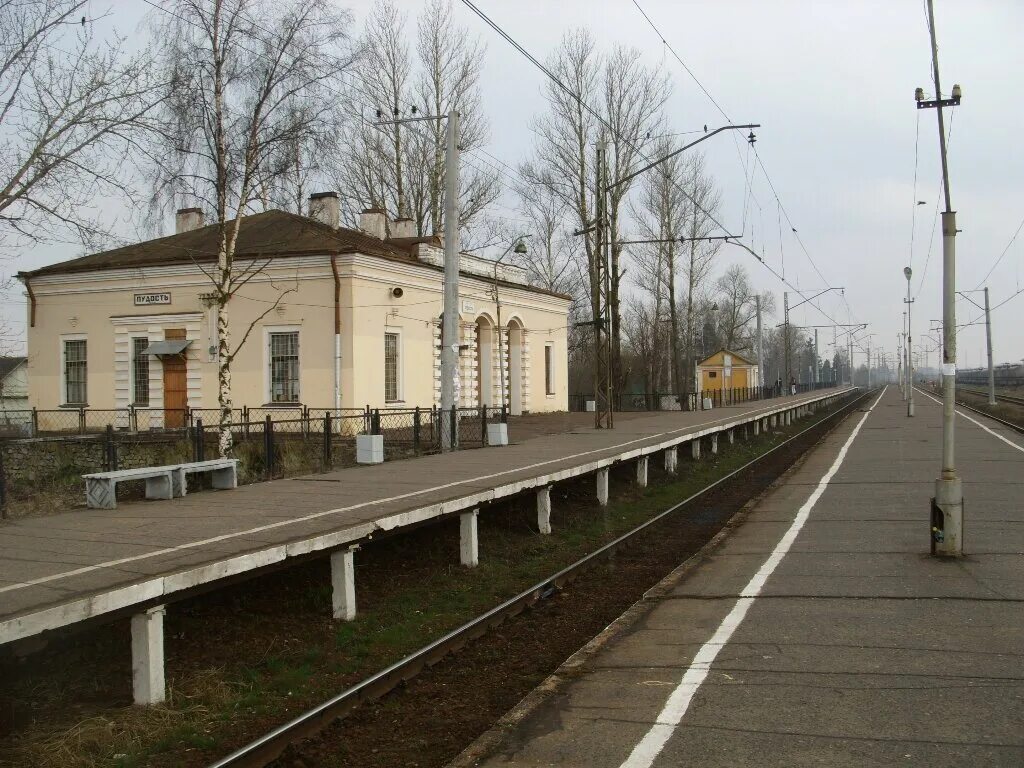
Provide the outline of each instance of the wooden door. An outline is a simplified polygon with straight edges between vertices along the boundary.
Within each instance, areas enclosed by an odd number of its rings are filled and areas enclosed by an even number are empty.
[[[166,355],[162,357],[163,374],[164,422],[165,428],[183,428],[186,423],[185,417],[187,406],[187,368],[184,353],[172,355]],[[166,329],[165,334],[165,340],[185,339],[185,329]]]

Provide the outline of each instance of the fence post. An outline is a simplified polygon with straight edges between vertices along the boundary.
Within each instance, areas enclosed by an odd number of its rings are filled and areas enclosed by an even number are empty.
[[[273,475],[274,457],[274,449],[273,422],[271,416],[267,413],[264,423],[264,437],[265,467],[266,479],[272,479]]]
[[[3,459],[3,451],[1,446],[0,448],[0,518],[6,519],[7,515],[6,502],[7,498],[6,477]]]
[[[115,451],[113,443],[113,425],[108,423],[106,427],[104,438],[105,458],[106,471],[117,471]]]
[[[372,409],[370,417],[370,434],[375,435],[381,434],[380,429],[380,409]]]
[[[79,434],[85,434],[86,423],[85,412],[84,408],[78,408],[79,426]]]
[[[413,441],[414,451],[418,453],[420,449],[421,437],[421,416],[420,407],[416,405],[413,415]]]
[[[451,442],[450,444],[453,450],[458,448],[458,425],[457,420],[458,414],[456,405],[452,405],[451,410],[451,417],[450,421],[451,425]]]
[[[501,422],[507,425],[508,421],[508,410],[505,404],[503,402],[501,410]]]
[[[487,442],[487,410],[486,406],[481,406],[479,410],[480,411],[481,433],[481,444],[486,446]]]
[[[193,453],[194,461],[204,461],[205,439],[203,422],[200,418],[195,421],[193,432]]]
[[[30,436],[33,437],[37,437],[39,431],[38,412],[36,407],[32,408],[30,431],[31,429]]]
[[[324,417],[323,440],[323,467],[324,471],[330,470],[333,466],[332,448],[333,446],[332,439],[332,423],[331,414],[328,410]]]

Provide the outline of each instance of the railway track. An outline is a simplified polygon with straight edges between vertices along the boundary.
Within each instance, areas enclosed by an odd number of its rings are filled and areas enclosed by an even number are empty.
[[[614,540],[393,664],[212,764],[209,768],[245,768],[265,766],[282,755],[289,746],[304,741],[363,704],[377,699],[418,675],[450,654],[466,646],[521,612],[556,593],[584,571],[628,545],[641,534],[674,513],[753,468],[816,431],[824,433],[872,394],[867,392],[854,397],[806,428],[779,443],[745,464],[671,506]]]
[[[997,391],[996,396],[997,401],[1001,400],[1008,403],[1024,406],[1024,397],[1007,395]],[[987,390],[980,390],[969,388],[959,388],[960,391],[984,397],[988,396]]]

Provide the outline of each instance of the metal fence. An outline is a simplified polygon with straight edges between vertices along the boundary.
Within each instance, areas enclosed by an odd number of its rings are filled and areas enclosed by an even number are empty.
[[[674,411],[694,411],[704,409],[706,403],[713,407],[722,407],[778,397],[785,393],[780,385],[776,384],[770,386],[705,390],[698,393],[691,392],[681,394],[666,392],[621,393],[613,396],[613,404],[615,412]],[[594,400],[593,396],[580,393],[569,395],[569,411],[587,411],[587,402]],[[831,382],[792,385],[796,394],[838,386]]]

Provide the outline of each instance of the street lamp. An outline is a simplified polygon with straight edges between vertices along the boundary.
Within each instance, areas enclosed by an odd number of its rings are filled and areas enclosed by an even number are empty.
[[[904,300],[907,306],[907,333],[905,341],[904,350],[906,356],[905,369],[907,380],[908,403],[907,408],[907,417],[914,417],[914,407],[913,374],[912,359],[910,350],[912,342],[911,323],[911,308],[914,301],[911,297],[911,286],[912,270],[910,266],[906,266],[903,271],[907,281],[907,298]]]
[[[493,290],[496,307],[496,319],[498,342],[499,370],[501,406],[504,410],[506,403],[506,393],[504,373],[504,356],[503,333],[501,314],[501,305],[498,286],[498,268],[502,261],[511,253],[518,255],[526,255],[527,249],[524,240],[532,235],[527,234],[517,237],[494,263],[493,268]]]

